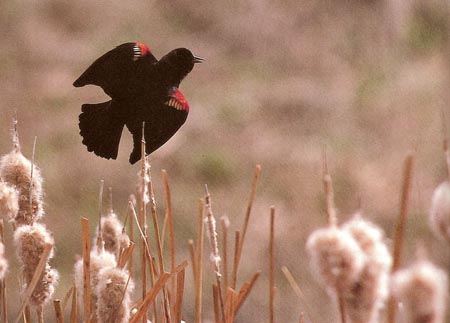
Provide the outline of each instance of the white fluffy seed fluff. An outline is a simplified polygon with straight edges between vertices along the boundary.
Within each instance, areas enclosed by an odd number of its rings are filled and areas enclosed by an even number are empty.
[[[349,221],[342,226],[342,229],[347,232],[356,240],[365,256],[365,262],[359,278],[356,282],[351,285],[349,289],[344,292],[344,299],[347,313],[352,323],[373,323],[378,322],[380,309],[382,308],[388,295],[388,283],[389,275],[392,263],[392,258],[384,241],[384,235],[381,229],[375,225],[363,219],[358,213]]]
[[[394,274],[392,281],[392,287],[391,291],[397,300],[399,300],[403,306],[403,310],[401,314],[404,322],[425,323],[443,323],[445,318],[445,310],[447,298],[448,277],[446,273],[432,264],[431,262],[424,260],[420,260],[408,268],[399,271]]]
[[[5,276],[8,266],[8,262],[6,258],[5,257],[5,249],[4,244],[0,242],[0,279],[3,279]]]
[[[18,211],[18,194],[16,189],[4,182],[0,181],[0,217],[1,217],[10,221],[14,219],[17,215]]]
[[[430,225],[434,232],[439,236],[450,241],[450,184],[447,180],[438,186],[433,193],[431,207],[429,215],[430,221]]]
[[[98,284],[96,287],[97,299],[97,318],[99,323],[127,323],[130,315],[131,301],[130,295],[134,288],[134,284],[129,277],[129,273],[125,270],[117,268],[104,268],[99,271],[98,276]]]
[[[104,242],[104,246],[105,250],[113,254],[117,257],[121,248],[125,248],[128,247],[130,242],[128,236],[122,232],[123,225],[115,213],[110,213],[106,216],[103,216],[101,219],[102,237]],[[94,241],[98,240],[96,236]],[[98,233],[98,227],[97,229],[97,235]]]
[[[18,227],[14,234],[14,241],[17,251],[18,256],[22,264],[25,285],[28,285],[31,281],[37,266],[43,254],[44,248],[46,244],[54,244],[53,237],[43,224],[35,223],[32,225],[23,225]],[[42,305],[51,299],[52,296],[59,278],[58,272],[50,267],[49,264],[46,264],[43,274],[34,291],[30,299],[31,304],[37,306]],[[52,248],[49,258],[50,260],[53,256],[53,248]]]
[[[10,153],[3,156],[0,160],[0,177],[3,181],[12,186],[18,191],[19,198],[18,203],[19,209],[14,221],[17,226],[28,224],[32,224],[44,215],[42,195],[42,179],[39,168],[34,165],[33,168],[33,178],[31,178],[31,170],[32,166],[31,162],[27,159],[18,151],[13,151]]]
[[[97,252],[95,248],[90,255],[90,279],[92,295],[92,301],[94,305],[97,299],[96,288],[98,284],[99,279],[98,274],[101,269],[116,267],[117,265],[116,258],[112,253],[105,251],[101,253]],[[82,301],[83,295],[83,259],[79,259],[75,264],[74,269],[75,282],[77,287],[80,301]]]
[[[309,237],[306,244],[306,248],[309,254],[314,272],[319,273],[322,280],[328,288],[342,292],[349,288],[359,277],[364,264],[364,255],[354,238],[347,232],[341,230],[335,226],[332,226],[315,230]]]

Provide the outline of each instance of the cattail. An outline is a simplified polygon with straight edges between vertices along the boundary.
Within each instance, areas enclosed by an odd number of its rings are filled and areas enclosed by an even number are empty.
[[[306,244],[306,248],[310,256],[314,272],[318,272],[324,283],[331,289],[341,293],[350,287],[358,279],[364,264],[364,255],[354,238],[347,232],[343,231],[333,225],[328,227],[319,229],[313,232],[309,237]]]
[[[445,309],[447,298],[447,276],[445,272],[426,260],[419,260],[409,268],[398,271],[394,274],[392,282],[392,294],[403,304],[403,322],[426,323],[443,323],[445,316]]]
[[[3,181],[17,189],[19,196],[18,205],[19,209],[14,221],[17,226],[29,224],[29,225],[35,222],[44,215],[42,196],[42,178],[39,169],[33,164],[33,176],[31,176],[32,163],[22,155],[20,151],[15,150],[0,159],[0,176]]]
[[[19,227],[14,234],[14,240],[17,250],[19,259],[22,263],[22,267],[25,284],[28,285],[31,281],[37,266],[43,254],[44,248],[46,244],[54,244],[53,238],[45,227],[44,225],[36,223],[32,225],[24,225]],[[53,269],[47,264],[43,272],[41,279],[38,283],[30,299],[31,304],[37,306],[42,305],[48,301],[52,296],[59,277],[57,271]],[[51,259],[53,256],[53,248],[48,258]]]
[[[16,190],[11,186],[4,182],[0,181],[0,216],[7,219],[11,221],[17,216],[18,210],[18,194]]]
[[[123,224],[118,219],[116,214],[111,212],[106,216],[101,217],[101,227],[105,250],[117,256],[120,250],[129,247],[130,241],[127,235],[123,230]],[[95,242],[97,239],[95,237]]]
[[[96,288],[96,293],[98,298],[97,305],[97,315],[98,323],[125,323],[129,320],[131,305],[131,300],[130,295],[134,287],[133,282],[129,279],[129,275],[127,271],[117,268],[106,268],[100,270],[98,274],[98,284]]]
[[[91,251],[90,258],[90,272],[91,296],[92,304],[96,305],[97,299],[96,289],[98,285],[99,280],[98,276],[101,269],[111,268],[117,266],[117,262],[115,256],[109,252],[105,251],[100,253],[95,249]],[[80,301],[80,303],[83,298],[83,259],[79,259],[75,264],[74,269],[75,282],[78,290],[78,294]]]
[[[8,266],[8,262],[5,257],[5,249],[4,244],[0,242],[0,280],[3,279],[4,279]]]
[[[433,194],[430,213],[430,225],[436,234],[450,241],[450,184],[447,180],[438,186],[435,190]]]
[[[350,234],[356,241],[365,255],[365,263],[358,280],[351,285],[349,289],[344,292],[344,300],[348,316],[353,323],[373,323],[378,322],[379,311],[383,306],[388,294],[388,282],[389,274],[392,263],[392,258],[384,242],[384,235],[380,228],[369,222],[363,219],[357,214],[354,218],[343,225],[342,229]]]

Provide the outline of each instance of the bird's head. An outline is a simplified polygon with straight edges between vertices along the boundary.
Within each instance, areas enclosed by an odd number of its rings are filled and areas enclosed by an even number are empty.
[[[167,72],[169,72],[173,78],[174,83],[178,83],[190,72],[191,72],[195,64],[203,62],[204,60],[203,58],[193,55],[191,51],[185,48],[179,48],[173,50],[160,59],[159,64],[163,66]],[[179,85],[175,84],[173,85]]]

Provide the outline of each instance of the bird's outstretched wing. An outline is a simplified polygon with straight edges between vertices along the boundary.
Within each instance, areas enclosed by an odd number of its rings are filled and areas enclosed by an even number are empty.
[[[138,75],[151,72],[153,65],[157,60],[153,55],[147,46],[139,42],[132,42],[122,44],[108,52],[96,60],[73,84],[77,88],[88,84],[99,85],[112,98],[121,98],[131,93],[136,87],[136,83],[140,81]]]
[[[145,121],[145,150],[146,154],[150,154],[160,147],[170,139],[186,121],[189,111],[189,105],[184,96],[178,88],[175,87],[170,89],[165,102],[154,109],[148,109],[143,119],[134,118],[127,121],[126,126],[133,135],[134,148],[130,156],[129,162],[132,164],[136,163],[141,157],[142,122]]]

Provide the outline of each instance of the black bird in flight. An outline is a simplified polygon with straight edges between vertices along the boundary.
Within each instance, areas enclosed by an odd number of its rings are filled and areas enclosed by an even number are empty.
[[[158,61],[146,45],[139,42],[121,44],[99,58],[72,84],[76,87],[81,87],[89,84],[98,85],[112,98],[108,102],[93,104],[83,104],[79,120],[80,133],[83,138],[82,143],[87,146],[88,151],[93,151],[96,155],[108,159],[117,159],[119,143],[124,125],[129,129],[133,136],[134,147],[129,160],[131,164],[136,163],[141,157],[142,126],[145,121],[145,130],[146,154],[150,154],[170,139],[186,120],[189,110],[189,106],[187,100],[178,88],[180,83],[193,68],[194,64],[202,62],[202,58],[194,56],[191,51],[185,48],[174,49]]]

